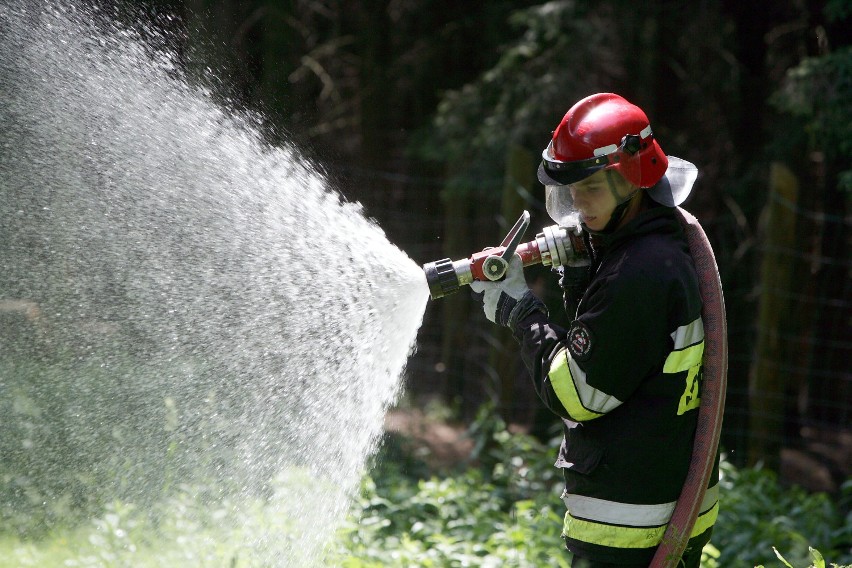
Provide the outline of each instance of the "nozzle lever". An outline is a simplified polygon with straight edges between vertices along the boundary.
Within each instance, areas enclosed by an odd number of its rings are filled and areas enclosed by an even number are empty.
[[[530,216],[529,212],[525,210],[501,243],[500,248],[504,247],[503,252],[499,255],[491,255],[486,258],[483,265],[483,273],[490,281],[497,281],[504,277],[508,268],[508,264],[515,252],[530,222]]]

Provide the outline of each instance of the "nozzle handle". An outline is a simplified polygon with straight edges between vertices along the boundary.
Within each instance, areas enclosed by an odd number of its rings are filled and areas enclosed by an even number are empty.
[[[503,278],[508,268],[508,263],[514,255],[518,245],[530,222],[530,215],[528,211],[524,210],[522,214],[500,244],[500,248],[504,249],[500,255],[491,255],[486,258],[483,265],[483,273],[490,281],[496,281]]]
[[[530,215],[528,211],[524,210],[519,218],[501,243],[500,247],[507,247],[501,256],[504,260],[508,261],[514,253],[530,222]]]

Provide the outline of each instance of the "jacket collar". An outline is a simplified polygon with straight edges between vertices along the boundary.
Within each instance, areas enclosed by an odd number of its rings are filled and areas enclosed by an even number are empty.
[[[681,232],[680,226],[674,213],[674,208],[653,204],[650,208],[639,212],[635,217],[612,233],[592,235],[592,241],[599,249],[609,250],[637,237],[653,233],[659,233],[676,235]]]

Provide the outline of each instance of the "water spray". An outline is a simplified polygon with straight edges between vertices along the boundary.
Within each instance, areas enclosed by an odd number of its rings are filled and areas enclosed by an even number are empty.
[[[0,565],[81,565],[96,557],[118,566],[329,566],[325,553],[381,440],[386,409],[395,402],[428,300],[420,265],[393,244],[358,204],[344,200],[292,143],[270,144],[252,116],[219,105],[210,91],[194,86],[215,77],[191,78],[175,53],[165,51],[172,39],[136,20],[130,28],[78,0],[0,0],[0,238],[3,268],[0,272],[0,477],[0,509],[5,537],[22,539]],[[54,535],[53,526],[72,527],[80,543],[40,554],[29,535]],[[321,252],[346,263],[317,262],[316,235],[323,235]]]
[[[427,263],[423,266],[432,299],[437,299],[455,293],[463,286],[468,285],[474,281],[498,281],[504,277],[508,268],[508,262],[515,253],[519,255],[525,267],[538,264],[555,267],[564,266],[580,267],[589,265],[590,261],[582,235],[582,229],[578,221],[567,227],[555,225],[544,228],[534,240],[524,243],[519,243],[530,223],[530,213],[525,210],[498,247],[489,247],[464,259],[454,261],[448,258]]]

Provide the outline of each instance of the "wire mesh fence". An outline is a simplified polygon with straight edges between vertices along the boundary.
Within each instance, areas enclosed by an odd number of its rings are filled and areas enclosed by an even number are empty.
[[[852,375],[849,371],[851,302],[848,249],[850,218],[841,210],[829,213],[789,201],[771,191],[760,211],[742,211],[730,197],[721,211],[707,216],[685,204],[700,220],[714,248],[725,293],[729,336],[729,380],[721,449],[738,465],[763,465],[778,470],[785,479],[814,490],[836,491],[852,473]],[[418,338],[417,350],[408,364],[405,400],[416,405],[435,396],[454,407],[462,420],[471,420],[482,402],[494,402],[504,416],[542,435],[555,432],[553,419],[542,412],[513,342],[483,317],[465,289],[454,297],[429,302]],[[441,198],[442,187],[440,177],[382,177],[371,171],[349,172],[354,186],[380,188],[376,191],[353,192],[392,240],[419,264],[445,257],[460,258],[497,243],[514,220],[499,218],[499,196],[474,202],[463,216],[449,214]],[[781,246],[767,240],[766,215],[772,204],[792,215],[797,227],[791,246]],[[527,279],[558,317],[561,298],[556,276],[541,268],[527,271]],[[523,196],[532,218],[531,234],[550,223],[533,191]],[[452,224],[465,224],[466,249],[449,250],[443,239]],[[780,281],[764,264],[782,268],[787,280]],[[768,372],[773,380],[760,378]],[[766,310],[780,312],[762,316]]]

